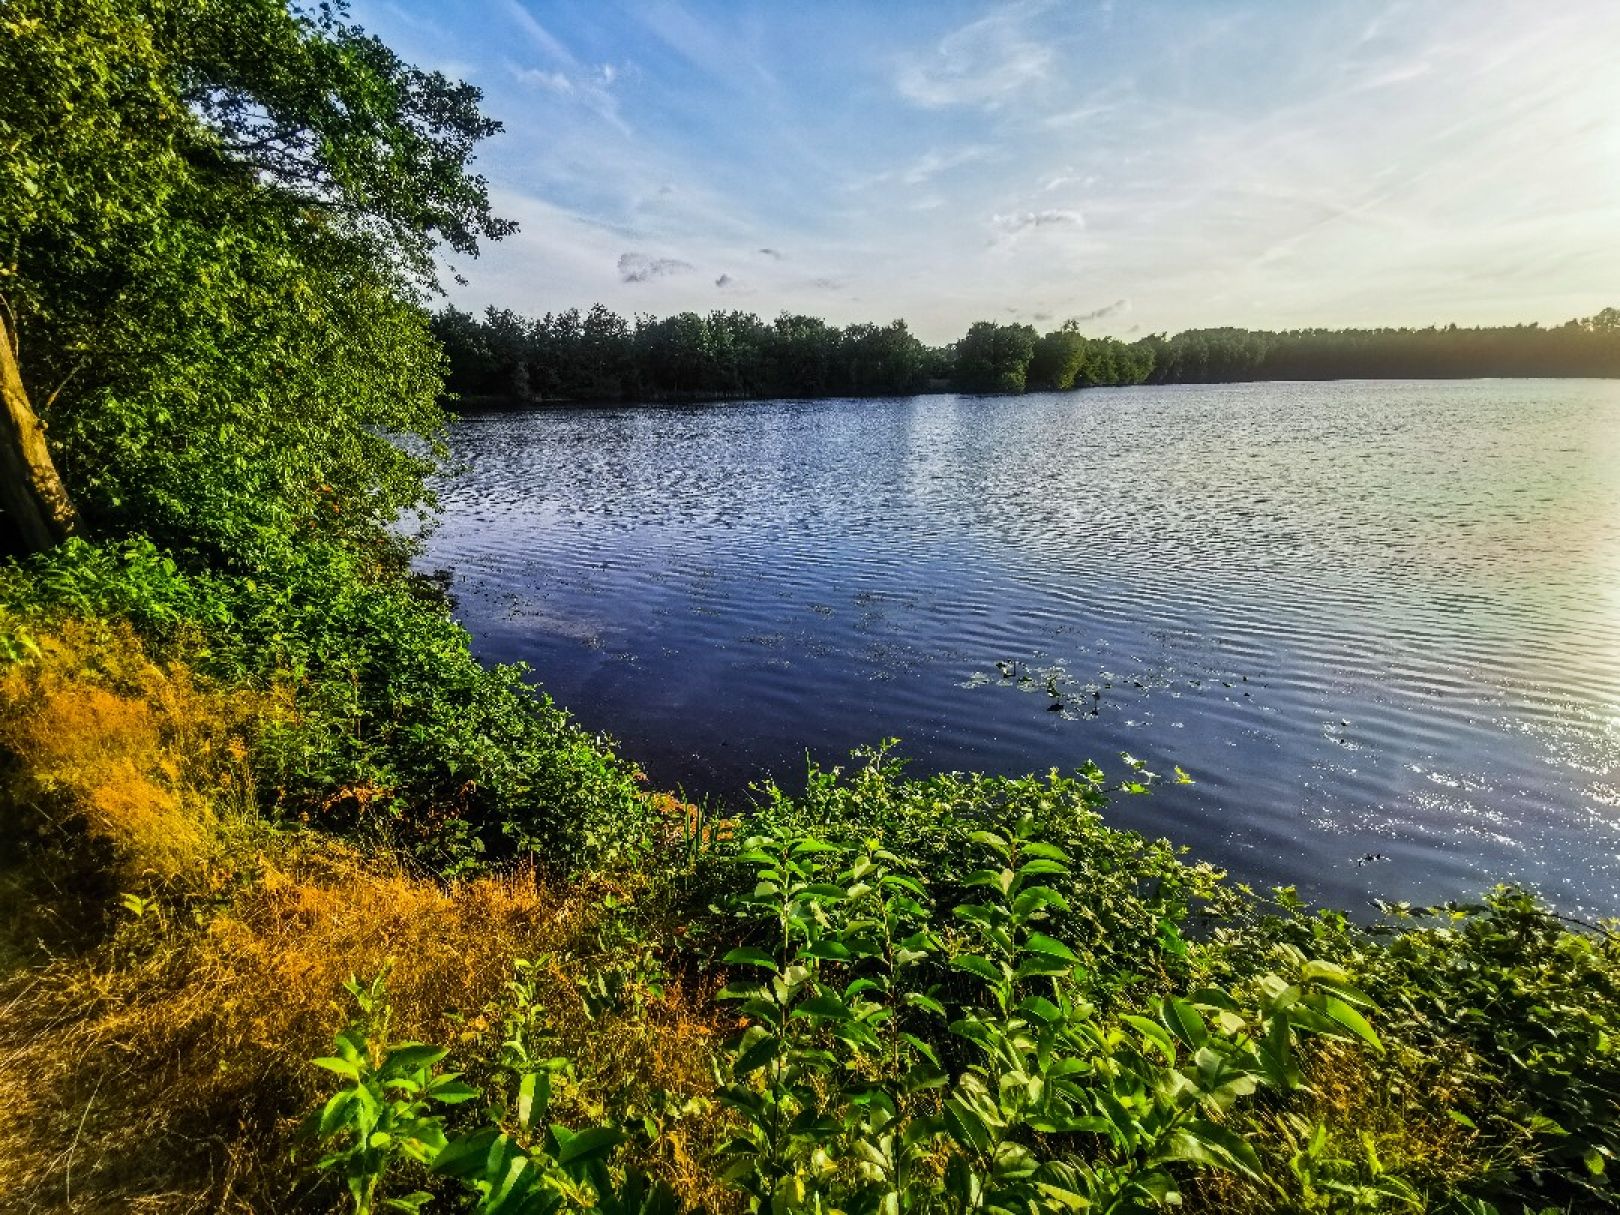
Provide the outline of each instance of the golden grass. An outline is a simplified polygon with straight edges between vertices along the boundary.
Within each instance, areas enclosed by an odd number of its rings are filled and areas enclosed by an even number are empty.
[[[587,1018],[573,979],[592,963],[598,891],[549,889],[529,874],[479,879],[446,889],[363,858],[328,840],[299,836],[264,854],[225,905],[197,924],[172,904],[131,919],[101,950],[17,973],[0,993],[0,1109],[0,1189],[39,1211],[301,1210],[311,1197],[288,1158],[298,1114],[316,1103],[331,1079],[308,1065],[348,1018],[342,980],[387,971],[395,1037],[449,1044],[467,1059],[488,1056],[496,1006],[517,958],[546,957],[536,974],[558,1052],[576,1058],[589,1081],[560,1099],[559,1117],[595,1114],[584,1094],[661,1090],[700,1103],[712,1085],[707,1064],[720,1032],[676,990],[622,1015]],[[693,1198],[705,1184],[694,1144],[677,1127],[654,1163]]]
[[[0,748],[10,757],[0,794],[16,826],[43,830],[68,843],[81,834],[111,850],[120,877],[128,883],[172,879],[206,861],[217,846],[220,808],[240,811],[251,797],[246,761],[250,739],[261,723],[281,710],[276,696],[220,689],[198,679],[184,666],[153,663],[129,630],[66,621],[38,640],[39,658],[12,665],[0,675]]]
[[[687,1115],[659,1119],[665,1129],[644,1159],[693,1203],[715,1205],[703,1159],[714,1136],[709,1063],[722,1030],[678,987],[638,992],[634,1007],[588,1016],[577,981],[602,967],[605,894],[633,905],[633,889],[545,885],[531,871],[446,885],[311,831],[276,832],[251,819],[246,778],[248,751],[258,727],[281,709],[276,696],[213,687],[180,665],[152,663],[128,631],[69,622],[41,641],[39,657],[0,673],[0,840],[11,854],[0,872],[0,914],[42,945],[0,960],[0,1209],[36,1212],[271,1212],[333,1209],[333,1193],[310,1180],[307,1148],[293,1161],[299,1117],[329,1092],[333,1077],[310,1066],[350,1017],[343,980],[388,972],[393,1037],[450,1045],[455,1066],[473,1070],[498,1051],[501,999],[517,958],[530,959],[554,1052],[577,1060],[580,1083],[561,1086],[554,1114],[575,1126],[601,1115],[603,1100],[662,1093]]]

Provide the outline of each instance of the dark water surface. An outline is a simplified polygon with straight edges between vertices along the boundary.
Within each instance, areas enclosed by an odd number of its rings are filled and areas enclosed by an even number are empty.
[[[466,416],[453,426],[453,449],[468,467],[444,486],[446,513],[425,564],[454,569],[460,613],[485,657],[531,662],[545,688],[590,728],[610,731],[660,784],[737,800],[760,775],[799,780],[806,751],[831,764],[859,745],[899,735],[916,768],[1022,772],[1137,755],[1163,773],[1180,763],[1198,782],[1120,804],[1116,821],[1178,840],[1250,882],[1287,883],[1342,906],[1469,895],[1502,878],[1529,881],[1572,912],[1620,911],[1620,381],[1290,384],[1093,390],[1078,394],[609,408]]]

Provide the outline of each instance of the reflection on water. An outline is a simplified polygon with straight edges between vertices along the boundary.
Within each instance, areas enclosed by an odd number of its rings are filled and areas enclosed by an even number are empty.
[[[446,514],[425,563],[454,569],[461,614],[485,657],[531,662],[543,686],[590,727],[615,734],[658,782],[736,799],[763,773],[797,778],[806,755],[836,763],[854,746],[897,735],[918,768],[1027,772],[1134,753],[1162,772],[1179,762],[1198,782],[1119,805],[1118,821],[1177,839],[1251,883],[1289,882],[1339,904],[1466,895],[1509,876],[1531,882],[1572,911],[1620,912],[1620,382],[1534,382],[1280,384],[1088,391],[1080,394],[588,409],[464,417],[452,433],[464,470],[444,486]]]

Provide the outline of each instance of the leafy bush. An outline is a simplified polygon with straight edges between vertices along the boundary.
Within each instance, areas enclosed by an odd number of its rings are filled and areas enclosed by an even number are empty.
[[[759,1211],[1145,1210],[1180,1204],[1180,1173],[1187,1168],[1221,1168],[1259,1179],[1259,1158],[1230,1121],[1233,1110],[1263,1086],[1285,1092],[1301,1083],[1294,1042],[1303,1032],[1379,1045],[1361,1010],[1370,1006],[1338,966],[1297,957],[1293,975],[1253,977],[1247,1005],[1218,989],[1150,999],[1141,1012],[1104,1013],[1086,998],[1092,976],[1072,946],[1043,930],[1071,907],[1056,885],[1073,877],[1068,853],[1042,836],[1033,815],[1025,813],[1009,834],[972,831],[981,864],[959,880],[977,899],[950,904],[948,922],[931,914],[932,894],[893,854],[874,845],[849,851],[813,837],[754,837],[738,859],[754,869],[753,891],[735,900],[745,914],[769,912],[775,946],[737,948],[726,962],[767,971],[763,982],[737,981],[721,995],[737,1000],[749,1024],[734,1046],[724,1099],[743,1116],[744,1131],[724,1149],[728,1170]],[[920,983],[933,958],[969,980],[965,992]]]
[[[1242,895],[1222,882],[1222,874],[1210,865],[1185,860],[1185,849],[1106,826],[1101,813],[1113,796],[1142,796],[1160,779],[1139,761],[1126,756],[1124,781],[1111,782],[1101,767],[1089,762],[1075,773],[1013,778],[954,772],[907,780],[889,742],[856,755],[862,761],[851,774],[810,766],[804,793],[796,797],[771,784],[750,821],[755,830],[776,834],[810,834],[845,845],[874,839],[928,876],[938,897],[948,907],[970,894],[965,878],[979,867],[978,831],[1001,831],[1028,815],[1043,838],[1064,849],[1070,858],[1068,871],[1048,881],[1065,899],[1062,907],[1049,909],[1055,932],[1076,950],[1089,969],[1087,998],[1105,1005],[1125,986],[1159,991],[1193,977],[1186,937],[1224,920],[1245,904]]]
[[[471,654],[469,639],[434,588],[399,577],[333,545],[310,545],[276,574],[257,578],[184,568],[143,540],[114,549],[76,541],[0,574],[0,604],[12,608],[17,638],[63,615],[130,622],[161,656],[178,656],[207,677],[234,686],[284,689],[292,709],[269,723],[253,753],[262,806],[342,831],[373,831],[448,874],[480,861],[528,853],[560,868],[625,861],[647,847],[655,820],[631,765],[615,756],[604,739],[586,734],[546,697],[526,686],[522,667],[483,668]]]
[[[1229,975],[1254,967],[1281,944],[1316,951],[1354,969],[1384,1012],[1384,1035],[1391,1049],[1354,1096],[1366,1121],[1383,1104],[1410,1128],[1432,1121],[1448,1122],[1462,1149],[1446,1184],[1508,1209],[1603,1209],[1616,1201],[1612,1178],[1620,1137],[1620,925],[1572,925],[1522,890],[1503,887],[1476,903],[1425,908],[1389,907],[1390,920],[1368,932],[1332,912],[1309,914],[1287,891],[1273,913],[1219,933],[1208,954]]]
[[[564,1208],[613,1215],[671,1215],[679,1207],[667,1183],[651,1183],[634,1169],[615,1177],[608,1169],[608,1157],[625,1136],[614,1127],[600,1126],[578,1131],[548,1122],[552,1077],[567,1067],[565,1059],[535,1059],[521,1020],[503,1047],[500,1083],[471,1128],[451,1136],[441,1109],[491,1096],[437,1067],[448,1051],[414,1042],[387,1044],[389,1010],[381,978],[364,985],[352,979],[345,985],[360,1007],[361,1017],[336,1036],[336,1054],[314,1062],[348,1081],[310,1121],[309,1131],[330,1149],[317,1166],[341,1175],[357,1215],[372,1215],[379,1186],[400,1162],[414,1162],[433,1174],[460,1181],[466,1207],[483,1215],[548,1215]],[[381,1200],[386,1208],[415,1212],[434,1200],[432,1191],[418,1190]]]

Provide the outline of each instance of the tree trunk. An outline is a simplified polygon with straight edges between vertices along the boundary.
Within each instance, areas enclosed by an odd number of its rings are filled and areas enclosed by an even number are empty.
[[[76,511],[50,456],[43,428],[28,399],[20,374],[13,335],[4,317],[0,316],[0,441],[0,508],[18,546],[25,555],[54,547],[77,529]]]

